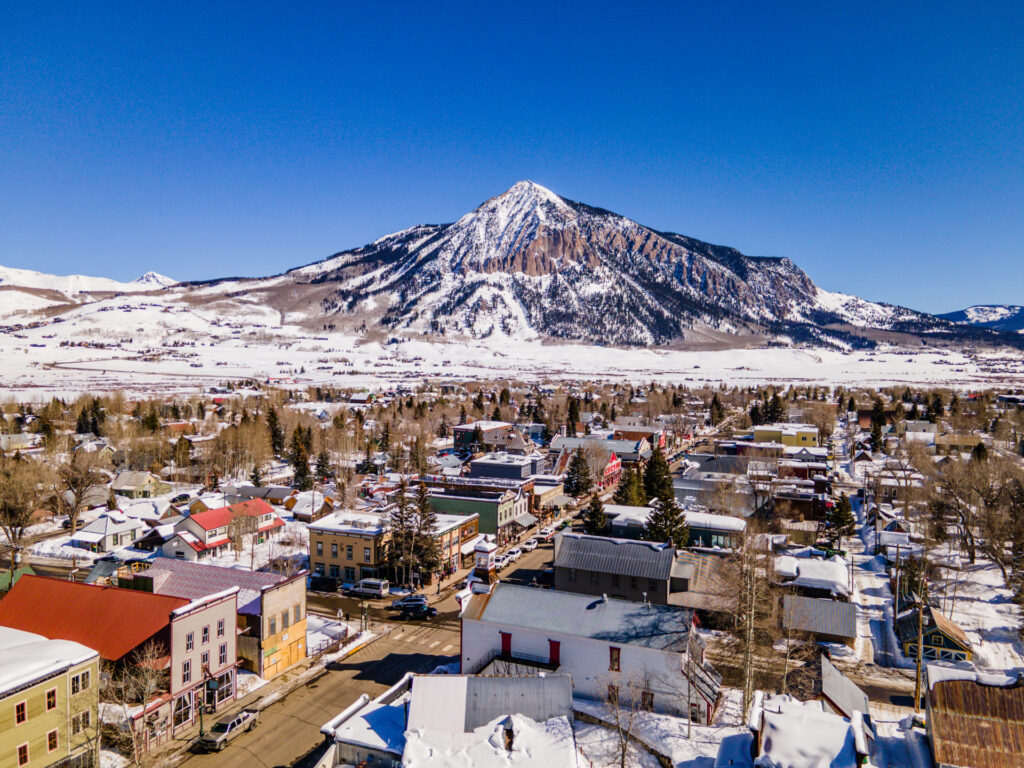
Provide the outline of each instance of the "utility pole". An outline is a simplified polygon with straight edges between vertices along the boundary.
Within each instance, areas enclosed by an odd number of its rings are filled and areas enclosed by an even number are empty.
[[[916,662],[915,689],[914,708],[915,714],[920,713],[923,653],[923,624],[924,606],[926,590],[924,583],[924,574],[922,573],[920,577],[921,581],[921,594],[918,603],[918,632]]]

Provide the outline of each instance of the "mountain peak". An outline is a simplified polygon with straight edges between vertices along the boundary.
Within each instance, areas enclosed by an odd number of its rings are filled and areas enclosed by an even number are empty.
[[[132,282],[133,285],[147,286],[151,286],[155,288],[162,288],[177,284],[177,281],[153,271],[149,271]]]

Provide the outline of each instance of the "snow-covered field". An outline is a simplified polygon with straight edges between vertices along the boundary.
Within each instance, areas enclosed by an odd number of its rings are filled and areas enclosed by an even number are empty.
[[[349,388],[378,387],[402,381],[504,378],[660,381],[689,384],[754,384],[763,382],[872,385],[910,383],[972,387],[1024,385],[1024,357],[1016,353],[977,353],[939,350],[912,352],[895,348],[855,353],[797,348],[747,349],[696,352],[660,349],[598,347],[494,337],[477,341],[436,341],[410,340],[383,344],[344,334],[313,335],[295,326],[268,327],[267,318],[243,311],[235,322],[223,321],[215,313],[155,303],[150,295],[108,299],[110,312],[80,309],[67,313],[68,321],[0,334],[0,353],[6,362],[0,375],[0,396],[41,400],[85,392],[186,393],[231,379],[254,378],[287,386],[327,384]],[[60,346],[65,339],[87,340],[103,347]]]

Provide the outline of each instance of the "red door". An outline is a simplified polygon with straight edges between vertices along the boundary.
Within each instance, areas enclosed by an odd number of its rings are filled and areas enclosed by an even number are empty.
[[[560,641],[549,640],[549,664],[556,667],[560,665]]]
[[[501,654],[504,656],[511,656],[511,633],[502,632],[500,633],[501,639]]]

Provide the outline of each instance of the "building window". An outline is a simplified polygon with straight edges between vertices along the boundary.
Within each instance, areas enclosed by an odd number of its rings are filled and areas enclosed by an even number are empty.
[[[201,641],[203,645],[209,643],[210,637],[210,628],[208,624],[202,628],[201,633]]]
[[[51,711],[57,707],[57,689],[53,688],[46,692],[46,711]]]
[[[339,565],[331,564],[329,568],[329,573],[332,578],[337,578],[340,572]]]
[[[317,540],[316,545],[316,553],[319,557],[323,555],[323,542]]]
[[[71,680],[71,692],[73,695],[88,689],[89,685],[89,671],[85,671],[77,675],[73,676]]]
[[[335,543],[331,543],[331,555],[332,559],[337,559],[338,555],[338,545]]]
[[[618,588],[620,585],[620,574],[612,574],[612,586]]]
[[[576,569],[570,568],[568,571],[568,583],[576,583]]]
[[[621,649],[617,647],[610,647],[609,650],[610,653],[609,658],[609,671],[620,671],[620,655]]]
[[[194,632],[190,632],[186,634],[186,651],[192,651],[194,648]]]
[[[228,660],[227,657],[227,643],[222,643],[219,647],[219,662],[220,666],[226,665]]]
[[[372,562],[371,557],[371,551],[370,547],[364,547],[364,562]]]
[[[18,765],[21,766],[28,764],[29,760],[29,746],[27,743],[19,746],[18,749]]]
[[[314,564],[314,570],[317,575],[322,576],[325,574],[325,566],[323,562],[319,562]]]
[[[653,579],[648,579],[648,589],[649,593],[656,593],[657,589],[657,580]]]
[[[223,637],[225,633],[225,621],[226,620],[222,619],[218,621],[217,628],[217,637]]]
[[[187,660],[182,663],[182,683],[189,683],[191,680],[191,660]]]
[[[590,586],[599,586],[599,573],[596,571],[590,571]]]
[[[293,609],[294,621],[296,623],[300,621],[302,616],[301,615],[301,608],[300,604],[296,604]]]
[[[71,729],[73,735],[77,734],[87,729],[90,724],[90,710],[86,710],[72,717]]]
[[[273,635],[277,634],[277,626],[276,617],[271,617],[269,620],[269,635]]]
[[[654,705],[654,695],[652,691],[645,690],[641,692],[641,709],[644,711],[653,711]]]
[[[638,578],[634,576],[630,576],[630,589],[634,592],[638,590]]]
[[[344,576],[345,580],[351,582],[355,580],[355,571],[354,567],[345,567]]]
[[[288,629],[290,625],[289,618],[289,612],[286,610],[281,612],[281,620],[282,632]]]
[[[58,730],[52,730],[47,734],[47,738],[48,752],[52,752],[58,749]]]
[[[27,703],[24,701],[15,705],[15,721],[16,725],[24,723],[27,719]]]
[[[203,651],[201,658],[201,665],[204,669],[209,667],[209,651]]]
[[[174,706],[174,710],[172,720],[174,726],[179,726],[190,721],[191,717],[191,694],[185,694],[177,699]]]
[[[354,556],[353,553],[353,545],[346,545],[346,560],[352,560]]]

